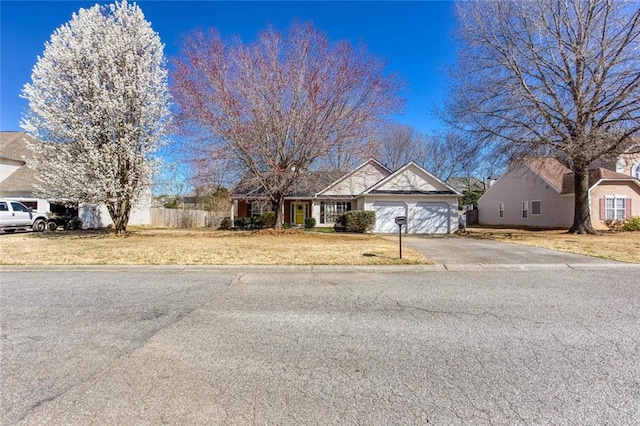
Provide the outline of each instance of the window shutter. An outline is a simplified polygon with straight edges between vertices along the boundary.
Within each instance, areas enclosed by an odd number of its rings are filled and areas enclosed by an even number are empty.
[[[606,216],[605,211],[605,198],[600,198],[599,201],[599,220],[605,220]]]
[[[631,217],[632,210],[631,209],[632,200],[631,198],[627,198],[626,201],[626,212],[625,217]]]

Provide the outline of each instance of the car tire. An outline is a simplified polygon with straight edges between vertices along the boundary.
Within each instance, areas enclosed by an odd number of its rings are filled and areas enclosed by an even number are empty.
[[[54,232],[52,231],[56,231],[58,226],[56,222],[54,221],[50,221],[48,222],[47,223],[47,231]]]
[[[47,224],[45,220],[40,218],[41,219],[38,219],[34,222],[32,227],[33,231],[40,232],[42,232],[46,230],[47,226]]]

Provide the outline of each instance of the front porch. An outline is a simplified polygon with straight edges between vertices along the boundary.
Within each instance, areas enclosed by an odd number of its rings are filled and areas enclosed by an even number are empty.
[[[283,211],[284,222],[293,226],[304,226],[306,218],[313,217],[313,202],[310,200],[284,200]],[[243,217],[247,218],[256,217],[267,211],[273,211],[273,207],[270,202],[263,200],[251,200],[239,199],[232,203],[230,217],[233,223],[236,217]]]

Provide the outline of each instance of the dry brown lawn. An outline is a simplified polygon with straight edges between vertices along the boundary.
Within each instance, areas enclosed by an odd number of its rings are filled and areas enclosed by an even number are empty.
[[[608,259],[636,263],[640,263],[640,233],[636,232],[606,233],[601,233],[594,235],[579,235],[569,234],[564,230],[533,230],[511,229],[477,228],[468,228],[468,236],[475,238],[486,238],[541,247]]]
[[[118,236],[106,231],[58,231],[50,233],[27,233],[5,234],[0,236],[0,264],[9,265],[255,265],[367,265],[430,264],[434,263],[414,251],[404,248],[402,260],[398,259],[398,245],[373,235],[359,235],[335,233],[327,234],[298,231],[220,231],[205,229],[190,230],[180,229],[133,229],[128,236]]]

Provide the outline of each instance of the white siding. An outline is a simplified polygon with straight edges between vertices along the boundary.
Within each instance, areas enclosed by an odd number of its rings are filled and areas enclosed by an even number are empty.
[[[322,197],[353,195],[357,195],[361,193],[389,175],[389,172],[375,162],[368,162],[358,169],[352,174],[341,180],[321,193]]]
[[[424,172],[414,165],[411,165],[401,172],[390,178],[379,186],[377,186],[373,189],[381,191],[414,191],[418,190],[423,191],[450,191],[450,188],[447,187],[428,174]]]
[[[24,162],[16,161],[4,158],[0,159],[0,182],[4,181],[8,177],[19,168],[24,164]]]

